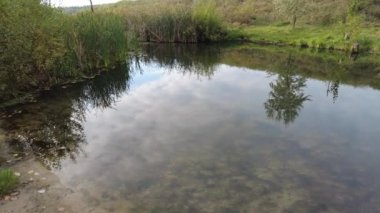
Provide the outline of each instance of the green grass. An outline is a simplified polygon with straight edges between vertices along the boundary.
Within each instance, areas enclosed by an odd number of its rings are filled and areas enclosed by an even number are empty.
[[[380,29],[376,27],[360,27],[356,36],[356,38],[345,40],[344,35],[344,30],[341,25],[325,26],[307,26],[297,27],[293,30],[291,26],[275,26],[272,25],[268,26],[251,26],[240,29],[251,41],[261,43],[286,44],[284,45],[299,46],[320,49],[350,50],[352,44],[357,42],[361,45],[361,49],[372,52],[380,52]]]
[[[18,177],[14,175],[13,171],[12,171],[8,169],[0,169],[0,196],[2,196],[10,192],[14,189],[15,189],[18,184],[19,180],[19,178]]]

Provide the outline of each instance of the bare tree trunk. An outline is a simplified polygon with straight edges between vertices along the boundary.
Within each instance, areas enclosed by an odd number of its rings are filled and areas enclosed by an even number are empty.
[[[90,0],[91,10],[93,13],[94,11],[92,0]]]

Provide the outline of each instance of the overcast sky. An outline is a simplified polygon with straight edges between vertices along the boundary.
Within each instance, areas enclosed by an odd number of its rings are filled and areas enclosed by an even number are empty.
[[[51,0],[51,3],[56,6],[64,7],[77,6],[81,6],[87,5],[91,4],[89,2],[91,1],[87,0]],[[97,4],[114,3],[120,1],[118,0],[92,0],[94,5]]]

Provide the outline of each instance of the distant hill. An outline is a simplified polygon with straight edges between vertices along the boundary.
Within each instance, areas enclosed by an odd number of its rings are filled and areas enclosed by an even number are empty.
[[[304,22],[314,24],[316,23],[323,24],[335,22],[347,13],[348,8],[357,1],[357,11],[365,16],[367,21],[370,21],[377,24],[380,19],[380,0],[305,0],[306,2],[310,1],[315,8],[311,10],[307,14],[303,16]],[[244,19],[251,20],[252,15],[259,20],[265,20],[271,22],[279,18],[272,0],[214,0],[224,16],[234,22],[234,17],[240,21],[238,16],[240,16]],[[194,2],[194,0],[122,0],[116,3],[97,5],[94,7],[99,9],[104,8],[112,9],[113,8],[119,8],[132,7],[136,5],[152,5],[152,6],[164,4],[175,4],[180,3],[190,4]],[[61,9],[67,13],[71,14],[91,9],[88,5],[81,7],[65,7]]]
[[[91,8],[88,6],[83,6],[81,7],[62,7],[61,9],[65,12],[71,14],[72,14],[83,11],[88,10]]]

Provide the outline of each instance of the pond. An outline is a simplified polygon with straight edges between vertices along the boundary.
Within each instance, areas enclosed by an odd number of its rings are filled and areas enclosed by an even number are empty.
[[[113,70],[86,82],[63,86],[43,93],[37,102],[7,109],[1,123],[2,128],[9,139],[8,144],[13,153],[32,153],[36,161],[52,171],[62,185],[70,190],[62,200],[77,200],[81,210],[103,212],[380,212],[380,142],[379,138],[380,106],[380,64],[374,56],[353,58],[342,54],[330,54],[291,49],[277,49],[247,45],[208,46],[178,45],[145,45],[138,54],[130,57],[127,64],[120,64]]]

